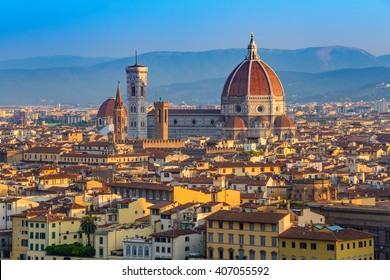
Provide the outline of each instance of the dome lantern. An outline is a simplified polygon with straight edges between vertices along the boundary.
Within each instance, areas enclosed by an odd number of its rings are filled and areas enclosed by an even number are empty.
[[[257,52],[257,48],[256,44],[254,40],[254,34],[252,31],[251,35],[251,39],[247,49],[248,49],[248,52],[246,56],[246,60],[260,60],[260,58]]]

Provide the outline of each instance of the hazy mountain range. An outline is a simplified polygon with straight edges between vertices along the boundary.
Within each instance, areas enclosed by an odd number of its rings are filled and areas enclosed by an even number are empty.
[[[276,71],[284,86],[287,101],[306,101],[363,100],[371,100],[381,97],[390,98],[390,67],[390,55],[376,57],[364,50],[340,46],[330,46],[293,50],[259,49],[260,57]],[[115,95],[118,80],[122,82],[121,89],[125,99],[125,67],[135,63],[134,57],[120,58],[91,58],[72,56],[54,56],[50,57],[36,57],[18,60],[0,61],[0,105],[27,104],[52,104],[61,103],[76,104],[101,103],[107,98]],[[160,98],[175,103],[200,104],[219,104],[221,91],[226,78],[236,65],[242,61],[246,54],[246,49],[227,49],[201,52],[152,52],[138,56],[138,63],[149,67],[148,80],[148,96],[150,101]]]

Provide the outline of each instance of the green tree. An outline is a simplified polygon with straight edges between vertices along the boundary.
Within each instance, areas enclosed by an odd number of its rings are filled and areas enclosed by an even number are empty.
[[[95,233],[97,226],[96,226],[94,217],[90,216],[84,216],[81,220],[80,227],[82,232],[84,232],[87,236],[87,242],[89,246],[91,245],[90,242],[90,235]]]

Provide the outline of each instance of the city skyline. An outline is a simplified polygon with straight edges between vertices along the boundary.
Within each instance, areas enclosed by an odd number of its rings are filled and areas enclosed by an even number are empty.
[[[388,15],[390,8],[390,1],[305,1],[294,2],[281,0],[269,2],[263,1],[186,1],[185,5],[176,1],[163,2],[155,1],[141,2],[131,1],[58,1],[54,2],[44,0],[35,2],[25,1],[6,2],[0,4],[0,23],[2,27],[0,33],[0,60],[19,59],[36,56],[67,55],[77,55],[91,57],[121,57],[133,55],[136,49],[140,54],[155,51],[204,51],[213,49],[240,48],[251,32],[255,32],[259,48],[284,49],[296,49],[321,46],[340,45],[362,49],[378,56],[390,53],[387,31],[390,21]]]

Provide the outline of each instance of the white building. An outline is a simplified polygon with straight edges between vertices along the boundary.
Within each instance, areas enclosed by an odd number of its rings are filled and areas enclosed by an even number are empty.
[[[127,238],[123,239],[123,258],[127,260],[127,259],[136,260],[152,260],[153,258],[152,251],[153,253],[152,246],[152,240],[139,237],[135,237],[131,238]]]
[[[389,102],[387,102],[384,98],[380,98],[382,99],[376,100],[374,102],[374,110],[378,112],[379,113],[381,113],[388,112]]]
[[[152,239],[152,243],[153,259],[158,260],[184,260],[195,254],[198,255],[205,256],[205,241],[204,234],[198,232],[191,229],[185,228],[187,229],[174,229],[167,231],[155,233],[151,235]]]

